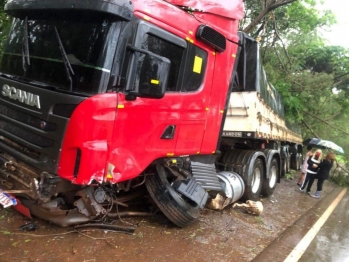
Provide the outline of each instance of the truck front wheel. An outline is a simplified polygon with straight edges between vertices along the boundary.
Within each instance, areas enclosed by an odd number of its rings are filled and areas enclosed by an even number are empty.
[[[198,220],[199,216],[199,206],[192,201],[179,194],[178,192],[171,187],[169,180],[171,180],[171,175],[167,176],[165,168],[160,165],[156,165],[157,174],[150,176],[148,176],[145,184],[149,194],[157,206],[168,219],[172,222],[179,227],[184,227],[188,226]]]
[[[251,200],[254,201],[258,200],[261,192],[264,175],[264,170],[263,163],[261,159],[257,158],[254,163],[252,171],[252,173],[248,175],[251,176],[251,181],[252,182],[247,185],[245,185],[245,192],[243,198],[247,200]]]

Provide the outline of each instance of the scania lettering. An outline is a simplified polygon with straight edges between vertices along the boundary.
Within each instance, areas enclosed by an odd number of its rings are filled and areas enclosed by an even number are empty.
[[[185,227],[199,220],[199,210],[221,195],[225,200],[221,208],[240,199],[256,200],[273,193],[280,178],[290,167],[299,168],[301,138],[298,132],[291,131],[284,121],[282,100],[276,90],[267,80],[259,59],[258,43],[247,35],[238,31],[238,24],[244,13],[242,0],[199,1],[177,0],[62,0],[6,1],[5,12],[14,19],[0,59],[0,84],[2,88],[0,100],[0,154],[1,204],[9,205],[27,216],[36,216],[64,227],[101,219],[118,217],[118,212],[127,210],[128,202],[136,197],[144,197],[178,227]],[[6,201],[7,197],[15,197],[15,201]]]
[[[40,97],[37,95],[35,95],[19,89],[14,88],[16,87],[11,87],[5,84],[4,86],[3,84],[2,95],[5,96],[6,96],[14,100],[18,100],[19,102],[24,103],[28,105],[38,107],[36,108],[40,109]]]

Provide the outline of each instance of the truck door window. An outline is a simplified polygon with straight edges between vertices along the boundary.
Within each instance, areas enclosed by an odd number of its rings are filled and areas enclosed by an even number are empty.
[[[185,49],[168,41],[162,39],[158,37],[151,34],[144,34],[144,35],[141,47],[143,49],[148,50],[154,53],[167,58],[171,61],[170,73],[167,86],[166,91],[178,91],[179,81],[179,77],[182,59],[184,54]]]
[[[206,69],[207,59],[207,52],[204,50],[192,44],[190,44],[188,49],[189,51],[186,60],[187,61],[186,68],[184,71],[184,79],[182,89],[183,92],[187,92],[194,91],[198,90],[202,84]]]

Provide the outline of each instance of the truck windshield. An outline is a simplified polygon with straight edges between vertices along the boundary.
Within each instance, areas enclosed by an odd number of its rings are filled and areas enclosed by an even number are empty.
[[[32,20],[28,17],[21,19],[15,18],[6,44],[4,48],[0,65],[0,72],[15,78],[21,81],[53,89],[77,93],[90,94],[98,93],[108,82],[112,61],[115,51],[120,23],[103,19],[94,19],[64,20]]]

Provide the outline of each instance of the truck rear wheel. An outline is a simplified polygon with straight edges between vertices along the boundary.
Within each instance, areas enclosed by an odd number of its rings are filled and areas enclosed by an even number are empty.
[[[263,181],[262,186],[261,194],[265,196],[269,196],[272,195],[276,187],[277,182],[278,178],[279,168],[277,160],[274,157],[271,162],[270,167],[268,171],[269,177],[267,178],[265,177]]]
[[[251,182],[249,185],[245,185],[245,192],[243,198],[247,200],[251,200],[255,201],[258,200],[261,192],[264,175],[264,170],[263,163],[261,159],[257,158],[254,163],[251,176]]]
[[[281,171],[281,176],[284,177],[285,177],[287,168],[287,164],[286,161],[288,160],[284,159],[282,160]]]
[[[166,172],[164,167],[160,165],[157,165],[156,169],[158,173],[152,176],[148,176],[145,184],[148,191],[151,197],[157,206],[168,219],[172,222],[179,227],[184,227],[188,226],[198,220],[199,216],[199,208],[197,204],[188,199],[186,199],[171,187],[169,180],[170,177],[166,177]]]
[[[299,153],[299,165],[298,170],[302,169],[301,168],[302,163],[303,161],[303,157],[301,153]]]
[[[291,165],[291,155],[288,155],[286,159],[286,172],[287,174],[290,173]]]

